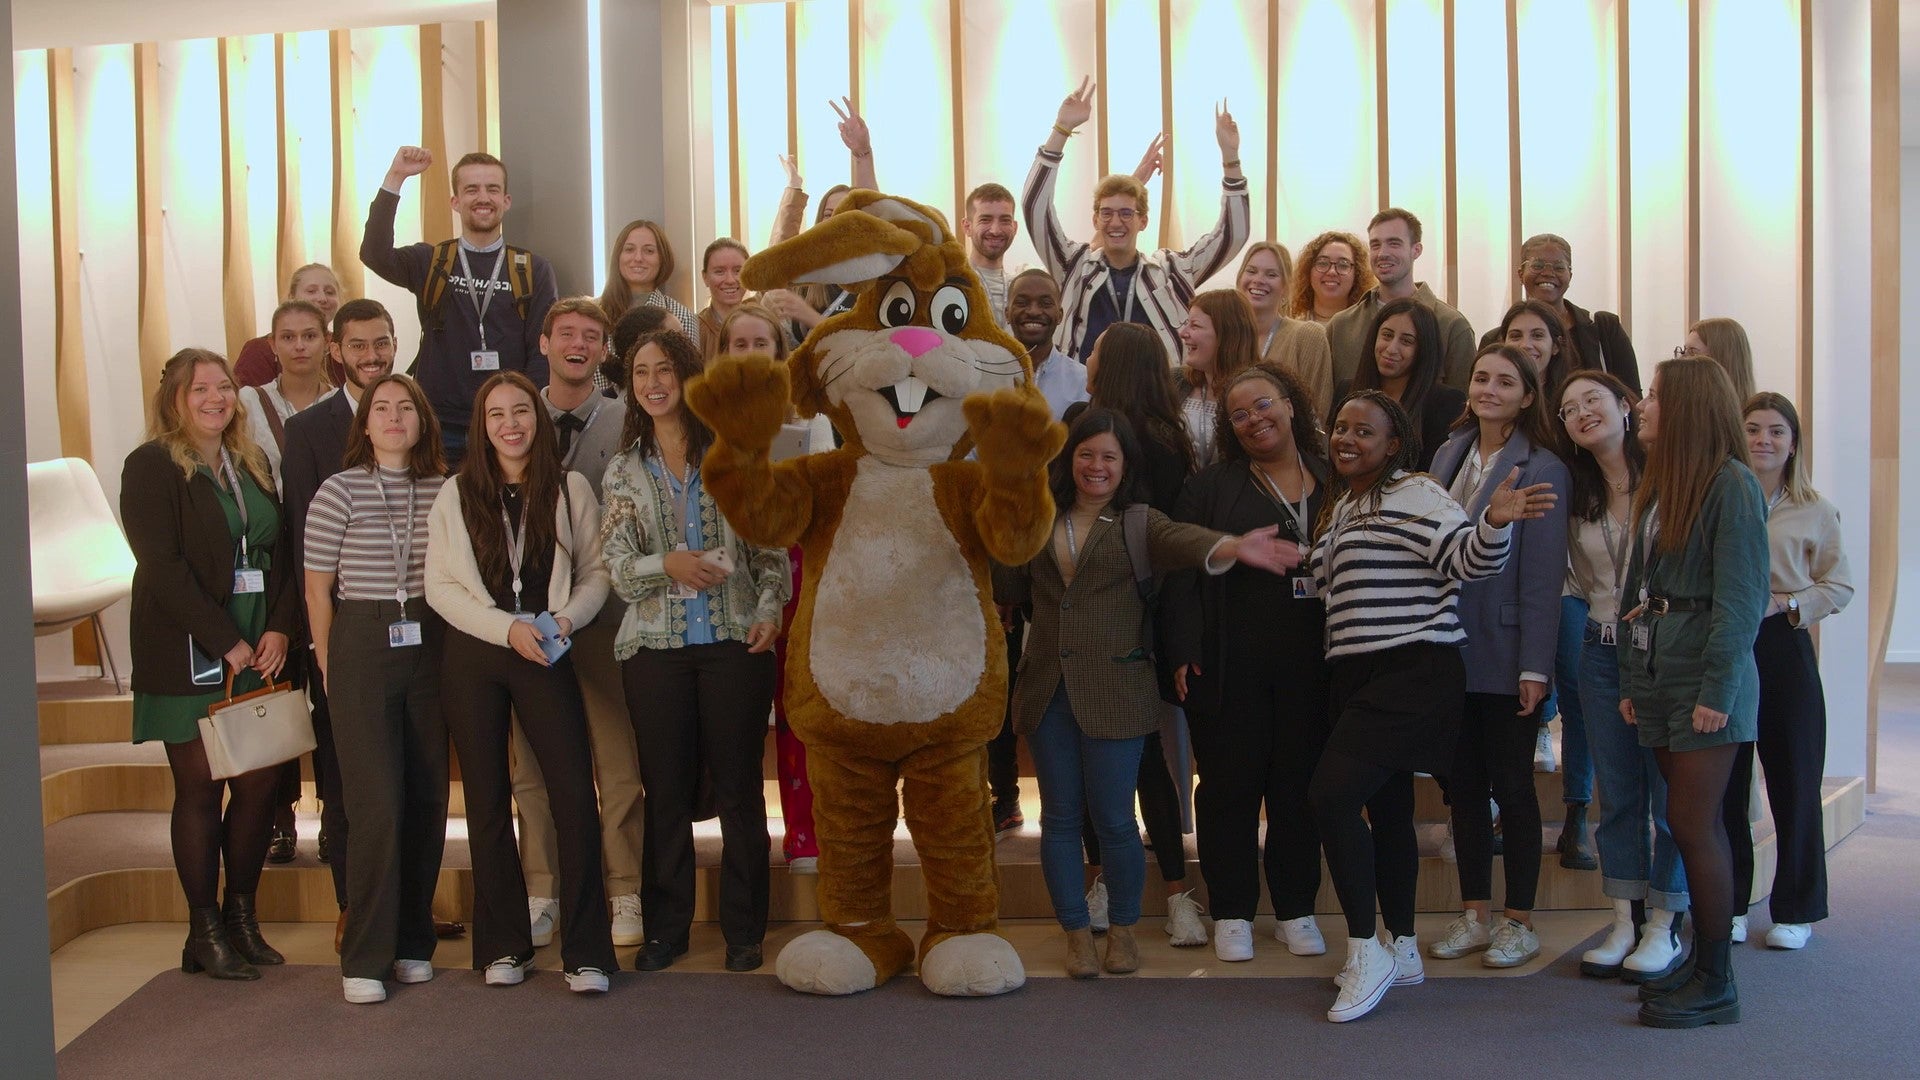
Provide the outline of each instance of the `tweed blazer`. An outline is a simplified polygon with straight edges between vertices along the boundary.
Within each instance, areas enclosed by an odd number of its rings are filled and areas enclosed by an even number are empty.
[[[1515,466],[1521,469],[1516,488],[1544,482],[1551,484],[1560,501],[1543,517],[1513,524],[1509,556],[1503,569],[1492,577],[1463,582],[1457,611],[1469,638],[1462,654],[1468,692],[1515,696],[1522,671],[1552,678],[1567,565],[1570,473],[1552,452],[1534,445],[1517,429],[1489,466],[1483,484],[1464,510],[1471,521],[1481,519],[1493,492]],[[1456,431],[1436,450],[1430,474],[1444,487],[1450,487],[1478,437],[1477,424]]]
[[[1045,551],[1019,567],[995,567],[996,600],[1030,608],[1026,645],[1014,691],[1013,714],[1016,731],[1028,735],[1037,728],[1058,684],[1064,679],[1075,718],[1084,734],[1094,738],[1131,738],[1157,731],[1162,707],[1154,663],[1141,637],[1144,614],[1124,539],[1120,508],[1110,507],[1101,513],[1085,540],[1071,584],[1064,582],[1051,540]],[[1202,565],[1226,535],[1196,525],[1177,523],[1158,511],[1148,509],[1149,560],[1157,575]]]

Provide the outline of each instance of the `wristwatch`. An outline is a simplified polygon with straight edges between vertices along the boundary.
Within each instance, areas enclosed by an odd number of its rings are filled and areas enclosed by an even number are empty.
[[[1788,595],[1785,608],[1791,625],[1795,627],[1799,626],[1801,622],[1800,611],[1800,606],[1795,596]]]

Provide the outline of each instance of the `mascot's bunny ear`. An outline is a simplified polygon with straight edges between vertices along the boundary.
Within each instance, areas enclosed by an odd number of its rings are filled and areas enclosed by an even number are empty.
[[[822,283],[851,288],[891,273],[922,247],[950,242],[951,235],[939,213],[898,198],[867,190],[855,190],[847,195],[834,215],[793,238],[764,250],[747,260],[741,279],[749,288],[760,290],[783,287],[790,284]]]

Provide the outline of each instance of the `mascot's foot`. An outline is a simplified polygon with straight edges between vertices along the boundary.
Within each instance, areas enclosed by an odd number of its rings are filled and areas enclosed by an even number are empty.
[[[799,936],[782,949],[776,961],[775,974],[784,985],[796,991],[823,995],[842,996],[873,989],[879,982],[874,964],[860,948],[847,937],[828,930],[814,930]]]
[[[929,950],[920,964],[920,976],[927,989],[945,996],[991,996],[1005,993],[1021,987],[1025,980],[1024,967],[1016,951],[1004,938],[989,932],[951,936]]]

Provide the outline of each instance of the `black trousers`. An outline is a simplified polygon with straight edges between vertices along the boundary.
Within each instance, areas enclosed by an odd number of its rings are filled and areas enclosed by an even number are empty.
[[[1741,746],[1727,790],[1723,818],[1732,850],[1735,888],[1733,914],[1748,913],[1754,874],[1753,840],[1749,818],[1753,763],[1757,749],[1776,830],[1778,861],[1769,901],[1773,922],[1801,924],[1822,921],[1829,915],[1822,798],[1827,728],[1824,693],[1809,633],[1791,627],[1784,612],[1764,619],[1754,646],[1760,681],[1758,742]]]
[[[1320,842],[1307,792],[1324,748],[1326,684],[1282,674],[1278,664],[1237,657],[1229,660],[1217,714],[1189,714],[1189,730],[1200,782],[1195,794],[1196,836],[1201,870],[1207,886],[1212,918],[1253,919],[1257,913],[1261,870],[1265,875],[1276,916],[1283,921],[1312,914],[1321,881]],[[1264,804],[1267,824],[1264,854],[1259,843],[1260,812]]]
[[[1492,817],[1488,802],[1489,795],[1499,804],[1506,841],[1504,847],[1505,909],[1533,911],[1542,859],[1541,814],[1533,778],[1533,759],[1539,716],[1518,716],[1519,700],[1516,695],[1466,693],[1457,749],[1447,781],[1462,898],[1467,901],[1492,900]]]
[[[1310,783],[1309,796],[1333,881],[1347,922],[1349,939],[1375,936],[1375,902],[1392,937],[1413,936],[1419,859],[1413,816],[1415,804],[1412,773],[1369,763],[1330,748],[1323,755]]]
[[[709,775],[723,839],[718,909],[723,936],[729,946],[758,945],[764,937],[769,911],[769,851],[762,763],[776,672],[773,652],[751,654],[742,642],[718,642],[665,649],[641,649],[623,663],[623,677],[645,791],[644,832],[647,857],[642,860],[641,899],[647,937],[678,946],[687,943],[694,912],[696,872],[692,830],[696,792],[702,767]]]
[[[331,702],[341,794],[358,826],[352,835],[353,855],[348,881],[348,916],[341,949],[341,971],[345,977],[387,979],[395,960],[430,960],[437,945],[431,908],[443,855],[448,803],[448,736],[439,698],[444,625],[420,599],[406,604],[406,617],[422,623],[423,643],[395,649],[388,644],[388,626],[400,616],[400,606],[391,601],[342,601],[336,612],[330,636]]]
[[[1013,681],[1019,666],[1027,621],[1024,611],[1014,610],[1011,627],[1006,634],[1009,680],[1007,704],[1000,733],[988,743],[988,776],[995,819],[1017,807],[1019,798],[1017,741],[1013,725]]]
[[[462,769],[474,879],[473,967],[479,969],[504,956],[527,957],[533,952],[525,882],[513,831],[509,761],[511,715],[517,714],[545,779],[556,830],[560,868],[559,899],[563,963],[568,971],[591,966],[610,972],[617,969],[603,887],[599,819],[590,744],[580,690],[568,656],[549,668],[532,662],[503,646],[495,646],[451,628],[447,629],[441,685],[443,710]]]
[[[1181,819],[1179,794],[1165,759],[1164,743],[1158,731],[1145,735],[1136,785],[1136,792],[1142,817],[1162,879],[1168,882],[1182,882],[1186,874],[1186,859]],[[1091,814],[1083,816],[1083,843],[1088,864],[1097,867],[1101,865],[1099,840]]]

